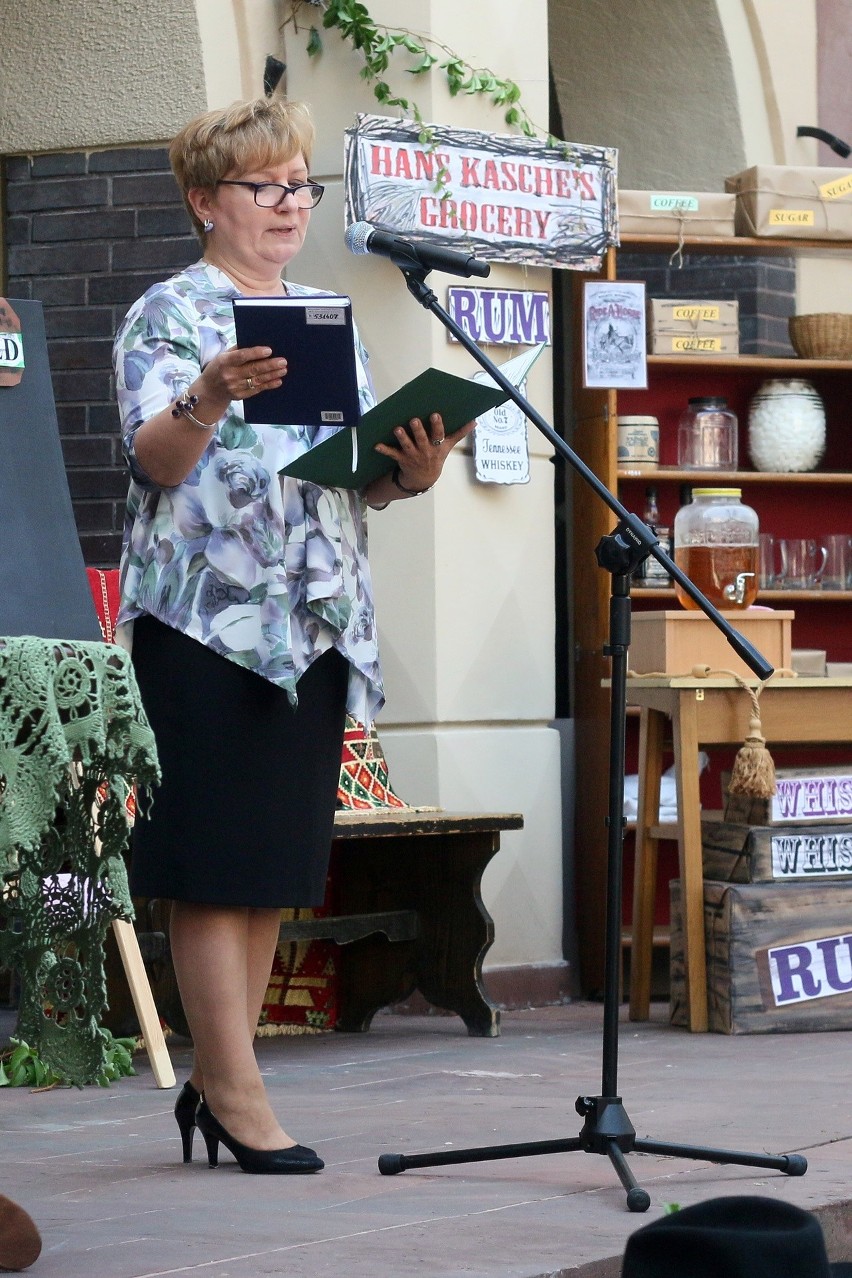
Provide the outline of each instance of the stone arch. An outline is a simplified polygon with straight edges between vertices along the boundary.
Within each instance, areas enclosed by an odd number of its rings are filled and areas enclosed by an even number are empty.
[[[569,140],[606,143],[619,148],[619,185],[634,189],[722,190],[725,177],[746,166],[746,149],[740,119],[736,80],[727,37],[717,6],[704,0],[666,0],[665,4],[638,3],[634,0],[607,0],[606,4],[578,0],[549,0],[549,37],[551,66],[565,137]]]

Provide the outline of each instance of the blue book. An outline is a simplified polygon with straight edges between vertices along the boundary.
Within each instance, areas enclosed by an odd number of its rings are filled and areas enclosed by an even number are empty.
[[[351,301],[347,296],[313,295],[293,297],[242,297],[233,299],[237,344],[241,347],[264,346],[271,348],[274,356],[287,358],[288,371],[280,387],[262,392],[243,401],[245,420],[253,424],[324,426],[355,426],[360,415]]]

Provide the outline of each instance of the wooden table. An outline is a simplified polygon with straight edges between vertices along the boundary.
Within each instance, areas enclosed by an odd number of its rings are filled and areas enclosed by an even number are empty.
[[[631,961],[630,1019],[647,1020],[649,1015],[654,906],[657,870],[657,845],[661,838],[676,838],[678,846],[684,937],[685,980],[690,1030],[700,1032],[708,1029],[704,928],[702,851],[698,756],[701,745],[724,744],[741,745],[747,733],[751,711],[750,696],[730,678],[669,678],[628,679],[627,705],[640,707],[639,782]],[[834,744],[852,741],[852,679],[778,678],[767,684],[759,697],[762,726],[769,750],[775,743]],[[671,720],[674,751],[678,822],[660,825],[659,800],[665,723]]]

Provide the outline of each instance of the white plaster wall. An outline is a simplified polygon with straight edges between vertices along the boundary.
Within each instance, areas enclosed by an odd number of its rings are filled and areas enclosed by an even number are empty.
[[[817,163],[817,143],[812,139],[796,139],[796,130],[799,125],[819,123],[817,116],[816,6],[813,0],[741,0],[752,32],[754,49],[760,66],[765,109],[772,131],[772,154],[749,156],[749,163],[764,163],[809,165]]]
[[[821,124],[818,113],[816,5],[813,0],[716,0],[730,42],[747,153],[747,164],[810,165],[818,164],[818,145],[815,140],[795,137],[798,125]],[[827,252],[797,256],[796,311],[802,313],[821,311],[852,312],[852,260],[849,256]],[[837,158],[837,167],[845,167],[849,163]]]
[[[280,31],[283,7],[282,0],[194,0],[202,48],[207,106],[211,109],[228,104],[236,100],[262,96],[264,67],[267,55],[281,57],[282,39]]]
[[[485,968],[560,961],[562,936],[562,866],[558,857],[540,854],[540,849],[560,846],[562,837],[559,805],[560,773],[557,731],[545,727],[479,726],[449,727],[438,733],[428,729],[383,729],[380,735],[395,789],[407,802],[439,804],[452,811],[523,812],[524,831],[503,831],[500,848],[483,875],[483,901],[495,921],[495,942],[485,958]]]
[[[0,0],[0,154],[93,148],[165,140],[206,105],[203,69],[199,55],[199,36],[193,0],[65,0]]]
[[[496,924],[496,943],[487,960],[491,966],[562,960],[562,847],[559,737],[552,729],[554,674],[553,473],[548,442],[531,426],[531,482],[523,486],[479,485],[473,477],[470,451],[455,450],[434,493],[370,515],[370,545],[388,701],[378,726],[396,790],[411,803],[436,803],[447,810],[524,812],[526,829],[505,834],[500,854],[486,875],[483,894]],[[329,188],[313,219],[310,237],[290,273],[294,279],[333,286],[352,295],[380,395],[431,364],[467,376],[477,367],[462,348],[451,347],[439,322],[413,302],[396,267],[375,257],[355,258],[345,250],[342,189],[343,135],[359,111],[382,113],[359,75],[360,61],[334,33],[322,32],[325,52],[315,61],[305,53],[306,32],[283,31],[288,93],[311,104],[320,137],[311,170]],[[547,129],[547,14],[544,0],[518,7],[512,0],[480,0],[461,6],[441,0],[372,0],[368,7],[375,21],[434,35],[476,64],[517,79],[531,116]],[[415,98],[426,120],[507,133],[501,114],[471,96],[452,99],[437,76],[413,79],[402,68],[386,76],[397,92]],[[550,271],[493,265],[488,286],[550,290]],[[529,380],[528,395],[547,420],[552,420],[552,364],[549,350],[537,363]],[[442,303],[452,278],[435,273],[429,281]],[[488,348],[497,363],[515,353],[512,348]]]

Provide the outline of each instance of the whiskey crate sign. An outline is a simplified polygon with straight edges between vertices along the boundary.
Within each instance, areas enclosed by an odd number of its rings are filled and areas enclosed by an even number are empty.
[[[705,879],[728,882],[815,882],[852,880],[852,823],[841,825],[752,826],[741,823],[706,821],[702,821],[702,845],[703,871]]]
[[[776,793],[768,799],[755,799],[748,796],[727,794],[727,782],[729,775],[722,774],[725,819],[758,825],[815,822],[852,822],[852,765],[808,769],[779,769],[776,773]]]
[[[707,967],[708,1022],[711,1031],[730,1034],[822,1031],[852,1028],[852,883],[811,884],[769,883],[732,884],[708,881],[704,885],[704,914]],[[671,883],[671,992],[670,1019],[674,1025],[688,1025],[686,1001],[679,880]]]

